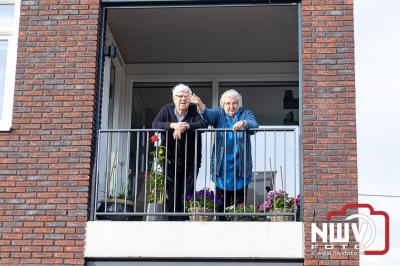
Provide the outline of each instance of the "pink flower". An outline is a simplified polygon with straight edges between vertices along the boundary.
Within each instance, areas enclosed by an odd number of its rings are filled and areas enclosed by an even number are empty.
[[[269,210],[271,206],[270,207],[270,202],[266,201],[259,206],[259,210],[263,212],[263,211],[267,211]]]

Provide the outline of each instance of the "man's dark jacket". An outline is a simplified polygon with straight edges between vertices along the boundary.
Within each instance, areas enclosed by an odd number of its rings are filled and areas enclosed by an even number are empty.
[[[175,155],[175,150],[177,150],[177,170],[180,171],[184,170],[185,164],[185,140],[187,134],[187,144],[186,169],[193,171],[195,166],[194,164],[195,154],[195,129],[203,128],[207,128],[207,122],[198,114],[196,105],[190,104],[188,110],[182,122],[187,122],[191,128],[183,133],[181,139],[177,141],[177,148],[176,146],[176,142],[173,138],[173,134],[174,130],[170,128],[170,124],[178,121],[174,112],[175,106],[173,102],[162,107],[152,123],[153,129],[163,129],[168,130],[168,138],[167,157],[171,164],[168,167],[169,172],[174,171]],[[201,160],[201,135],[199,131],[197,138],[197,159],[196,172],[200,168]],[[162,145],[166,147],[165,134],[162,134]]]

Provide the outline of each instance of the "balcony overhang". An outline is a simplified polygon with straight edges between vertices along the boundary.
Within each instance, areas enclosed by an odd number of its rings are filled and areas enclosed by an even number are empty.
[[[87,223],[85,254],[85,258],[130,259],[183,259],[187,258],[194,259],[303,259],[304,242],[303,235],[303,222],[174,222],[141,222],[91,221]]]
[[[256,5],[256,4],[271,5],[294,4],[301,3],[301,0],[242,0],[102,0],[101,3],[120,4],[151,5],[155,5],[159,6],[166,5],[168,6],[173,5],[249,5],[247,4]]]

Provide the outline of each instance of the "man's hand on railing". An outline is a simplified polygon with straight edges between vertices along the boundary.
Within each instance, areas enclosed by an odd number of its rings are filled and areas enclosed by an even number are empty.
[[[173,129],[181,131],[181,133],[182,133],[187,130],[189,129],[189,124],[186,122],[175,122],[177,123],[172,123],[171,122],[170,127]]]
[[[181,139],[182,131],[175,129],[173,133],[173,138],[176,139],[174,140]]]
[[[170,126],[173,130],[174,128],[173,137],[175,139],[181,139],[181,137],[182,133],[183,133],[190,128],[189,124],[186,122],[178,122],[174,123],[171,123]]]

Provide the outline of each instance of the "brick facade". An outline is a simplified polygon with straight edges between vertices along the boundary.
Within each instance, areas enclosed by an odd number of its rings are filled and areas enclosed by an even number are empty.
[[[318,256],[311,254],[311,222],[326,222],[326,214],[330,211],[340,209],[344,203],[357,203],[358,199],[357,180],[355,87],[354,51],[353,0],[303,0],[302,5],[303,72],[303,155],[304,201],[305,241],[305,265],[358,265],[358,256]]]
[[[50,0],[46,1],[22,1],[20,24],[18,57],[12,131],[0,134],[0,237],[1,265],[34,264],[84,264],[83,254],[86,222],[88,218],[88,206],[91,169],[91,159],[95,104],[96,73],[97,67],[99,1],[83,0],[64,1]],[[305,230],[305,265],[341,265],[358,264],[358,258],[346,256],[319,257],[311,254],[310,245],[310,221],[324,221],[328,211],[340,208],[343,203],[357,202],[356,133],[355,112],[354,49],[353,22],[353,3],[349,0],[304,0],[302,5],[303,75],[303,134],[304,210]]]
[[[1,265],[36,264],[40,265],[69,264],[84,264],[83,254],[85,233],[85,225],[88,215],[89,184],[91,169],[91,155],[94,117],[96,70],[96,54],[98,46],[98,25],[99,1],[91,0],[71,0],[65,1],[50,0],[46,1],[22,1],[21,6],[17,69],[12,128],[11,132],[0,134],[0,233]]]

